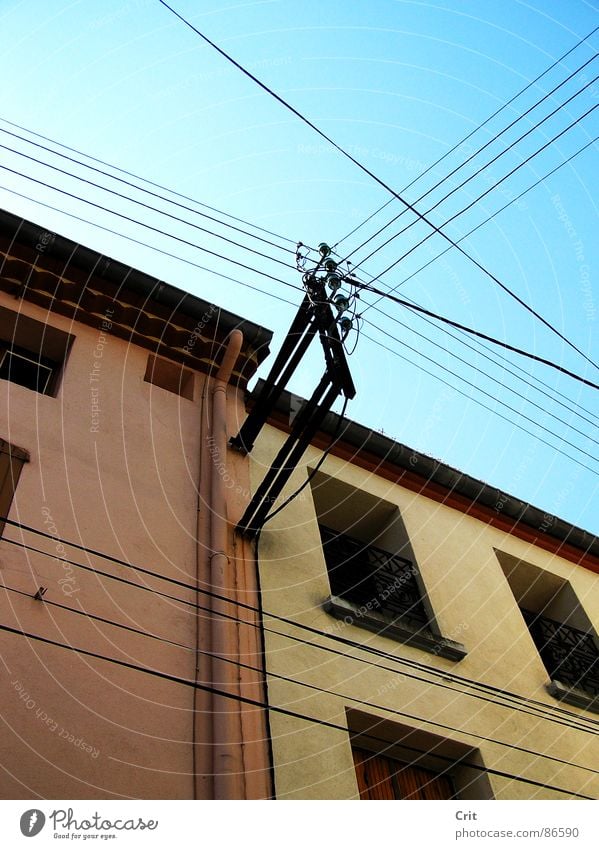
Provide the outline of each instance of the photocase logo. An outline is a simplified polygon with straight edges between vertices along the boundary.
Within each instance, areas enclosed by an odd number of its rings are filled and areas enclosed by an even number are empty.
[[[30,809],[23,813],[20,820],[20,825],[21,831],[24,836],[31,837],[38,835],[45,825],[45,815],[40,809]]]

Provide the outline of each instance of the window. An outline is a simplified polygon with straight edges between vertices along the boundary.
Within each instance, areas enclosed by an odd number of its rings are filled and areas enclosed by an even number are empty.
[[[165,390],[176,394],[189,400],[193,400],[194,388],[194,373],[175,362],[149,355],[144,380]]]
[[[25,315],[0,307],[0,380],[6,380],[42,394],[53,396],[57,394],[61,373],[74,337],[49,325],[44,324]]]
[[[323,552],[331,593],[324,603],[325,611],[347,623],[365,628],[378,634],[416,647],[450,660],[461,660],[467,653],[462,644],[443,637],[436,622],[406,529],[396,505],[355,489],[341,481],[318,472],[311,481]]]
[[[354,708],[347,708],[346,713],[358,792],[361,800],[390,799],[419,800],[448,799],[490,799],[494,797],[487,770],[479,750],[455,739],[450,739],[391,720],[380,718]]]
[[[8,515],[23,465],[29,459],[29,454],[24,450],[10,444],[5,440],[0,438],[0,537],[4,533],[5,521]]]
[[[390,620],[400,619],[414,629],[430,633],[429,620],[422,601],[413,563],[404,557],[387,552],[373,545],[368,545],[344,534],[339,534],[321,524],[320,533],[331,586],[332,594],[352,602],[368,611],[377,611]]]
[[[599,655],[596,638],[593,634],[555,620],[541,614],[521,609],[522,614],[537,649],[547,671],[554,684],[553,689],[556,695],[563,688],[580,690],[597,700],[597,705],[599,710]]]
[[[377,755],[354,747],[352,751],[361,800],[439,800],[455,798],[455,793],[451,779],[443,773],[437,774],[419,767],[403,763],[381,755]]]
[[[547,689],[554,696],[568,703],[599,712],[599,642],[593,627],[572,587],[568,581],[554,574],[501,552],[496,553],[534,645],[550,679]]]
[[[50,394],[49,389],[51,385],[53,376],[59,368],[59,364],[41,355],[37,356],[33,353],[16,346],[0,348],[0,379],[8,380],[43,394]]]

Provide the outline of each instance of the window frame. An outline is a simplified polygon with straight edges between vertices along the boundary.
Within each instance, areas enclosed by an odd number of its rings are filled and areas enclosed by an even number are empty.
[[[13,345],[0,342],[0,378],[44,395],[54,396],[54,390],[57,383],[61,368],[61,364],[41,354],[37,355],[32,351],[17,345]],[[32,386],[27,383],[17,380],[12,376],[5,376],[1,374],[3,368],[5,364],[7,357],[11,359],[15,358],[23,360],[38,368],[38,375],[40,368],[46,369],[48,372],[43,388],[40,388],[39,381],[37,387]]]
[[[0,539],[2,538],[4,530],[24,464],[30,460],[30,455],[26,450],[13,445],[4,439],[0,437]]]
[[[362,546],[362,550],[367,551],[371,548],[384,552],[393,558],[393,554],[355,539],[346,534],[335,531],[319,523],[319,529],[331,594],[323,603],[323,609],[330,615],[341,620],[347,625],[356,625],[377,634],[414,647],[455,662],[462,660],[468,654],[463,644],[442,636],[436,629],[434,618],[428,614],[425,596],[416,563],[400,555],[400,559],[409,564],[413,579],[418,590],[423,611],[428,620],[426,626],[415,626],[400,615],[393,617],[374,608],[374,604],[359,604],[349,598],[333,594],[331,584],[331,572],[333,568],[339,568],[338,564],[330,565],[326,555],[326,545],[323,541],[321,527],[338,537],[345,537]]]
[[[57,397],[68,357],[75,339],[74,335],[54,325],[40,320],[23,312],[17,312],[0,304],[0,363],[5,364],[7,355],[27,360],[30,364],[41,366],[51,370],[42,390],[37,386],[32,386],[7,376],[0,379],[47,397]]]

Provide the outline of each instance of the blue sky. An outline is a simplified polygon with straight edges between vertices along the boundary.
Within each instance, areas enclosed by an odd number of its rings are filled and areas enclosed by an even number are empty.
[[[73,178],[0,147],[0,205],[271,328],[279,345],[299,303],[301,279],[294,267],[294,243],[338,242],[342,257],[371,240],[351,258],[356,263],[407,224],[413,225],[364,263],[357,274],[368,281],[432,232],[409,212],[373,240],[375,232],[403,209],[397,199],[346,240],[345,236],[390,198],[382,188],[238,71],[155,0],[123,2],[13,2],[0,2],[1,144],[73,173]],[[599,24],[595,2],[520,2],[293,2],[215,3],[173,0],[172,6],[397,191],[424,214],[455,187],[456,191],[430,212],[430,219],[456,240],[496,213],[461,244],[473,257],[596,362],[599,313],[595,143],[577,154],[599,134],[596,110],[552,141],[599,101],[597,33],[422,178],[417,177]],[[597,478],[597,391],[500,349],[489,351],[471,340],[456,339],[388,300],[367,309],[374,297],[363,296],[364,327],[350,361],[359,393],[346,412],[350,417],[585,528],[599,533]],[[542,356],[597,382],[599,371],[564,344],[454,248],[420,270],[448,246],[438,233],[417,247],[376,285],[397,289],[429,309]],[[133,179],[167,199],[158,199],[32,145],[32,141],[64,154],[65,149],[16,128],[17,124],[251,223],[251,228]],[[322,368],[316,350],[291,385],[295,393],[310,394]],[[465,165],[466,160],[571,74],[572,78]],[[170,199],[249,231],[247,236],[174,205]],[[196,229],[203,226],[268,256],[261,256]],[[139,206],[147,203],[193,223],[194,227]],[[251,290],[195,266],[191,262],[255,287]],[[123,194],[125,199],[80,181],[81,176]],[[69,155],[121,177],[125,176],[70,151]],[[137,224],[96,208],[93,203],[142,222]],[[499,213],[500,209],[539,180],[540,184]],[[180,259],[160,254],[131,240],[145,242]],[[87,218],[115,234],[72,218]],[[556,113],[518,141],[554,109]],[[82,196],[87,204],[54,189]],[[201,248],[224,254],[222,261]]]

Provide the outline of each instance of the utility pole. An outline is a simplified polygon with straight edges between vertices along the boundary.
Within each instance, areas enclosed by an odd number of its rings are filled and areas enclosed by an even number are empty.
[[[322,242],[318,247],[319,259],[314,268],[305,271],[306,257],[302,256],[299,242],[296,256],[298,268],[302,272],[305,295],[284,342],[245,422],[237,435],[230,440],[231,446],[247,454],[251,452],[257,437],[278,399],[316,336],[321,340],[326,370],[310,398],[295,418],[289,435],[255,493],[237,527],[238,532],[248,536],[255,536],[266,521],[270,510],[336,399],[342,394],[348,400],[356,395],[343,344],[353,328],[352,318],[343,314],[348,312],[356,295],[343,293],[339,290],[345,283],[351,287],[354,283],[348,274],[341,273],[328,245]]]

